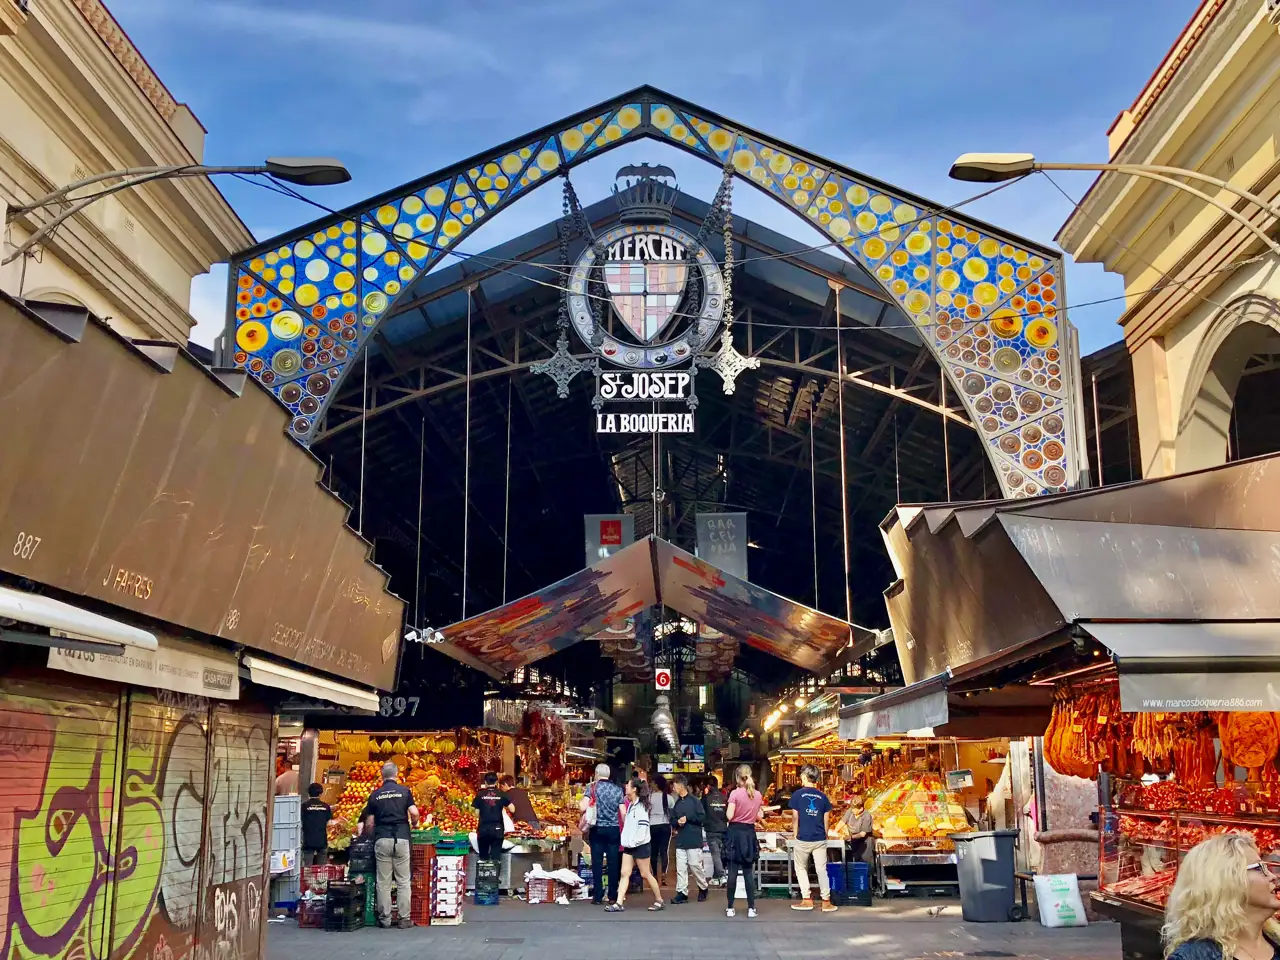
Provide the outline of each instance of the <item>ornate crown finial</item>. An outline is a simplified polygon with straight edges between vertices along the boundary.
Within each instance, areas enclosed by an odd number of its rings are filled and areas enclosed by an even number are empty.
[[[664,165],[652,166],[647,163],[622,167],[617,174],[613,192],[620,211],[620,219],[625,222],[669,222],[675,204],[678,188],[674,171]]]

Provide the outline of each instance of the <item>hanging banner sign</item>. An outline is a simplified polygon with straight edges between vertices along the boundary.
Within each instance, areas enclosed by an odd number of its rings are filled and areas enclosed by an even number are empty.
[[[585,515],[585,566],[591,566],[601,560],[611,556],[634,542],[634,516],[627,514],[615,515]]]
[[[696,515],[697,533],[697,556],[708,563],[743,580],[748,580],[748,560],[747,513],[700,513]]]
[[[660,667],[655,670],[655,689],[659,691],[670,691],[672,687],[672,675],[670,669],[664,667]]]
[[[79,675],[99,678],[132,685],[218,699],[235,700],[239,698],[239,678],[238,661],[231,653],[221,656],[177,647],[162,640],[156,650],[129,649],[125,654],[114,655],[53,648],[49,650],[47,667]]]

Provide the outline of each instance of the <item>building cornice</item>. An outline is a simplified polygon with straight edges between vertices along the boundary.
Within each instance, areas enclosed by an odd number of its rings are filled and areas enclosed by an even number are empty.
[[[175,99],[144,58],[112,15],[99,0],[71,0],[98,37],[166,123],[171,120],[179,107]]]
[[[1234,49],[1250,37],[1266,15],[1261,0],[1225,0],[1203,31],[1195,35],[1177,69],[1170,72],[1158,95],[1147,100],[1143,122],[1132,130],[1110,163],[1170,163],[1177,148],[1193,133],[1181,121],[1198,93],[1224,73]],[[1096,262],[1100,255],[1085,250],[1097,240],[1101,224],[1107,224],[1117,205],[1128,201],[1131,210],[1141,193],[1150,189],[1162,189],[1151,182],[1121,173],[1101,173],[1055,236],[1064,250],[1085,262]],[[1237,62],[1233,68],[1241,72],[1249,65]]]
[[[46,120],[57,127],[62,140],[72,146],[90,173],[136,165],[139,160],[161,164],[193,162],[192,154],[78,7],[88,0],[63,0],[44,4],[30,17],[25,56],[14,61],[27,75],[27,90],[37,90],[53,109],[44,111]],[[253,240],[247,228],[209,178],[185,178],[127,191],[117,198],[176,248],[188,251],[198,273]],[[108,121],[95,130],[91,125],[97,116]],[[41,193],[61,184],[41,183]]]

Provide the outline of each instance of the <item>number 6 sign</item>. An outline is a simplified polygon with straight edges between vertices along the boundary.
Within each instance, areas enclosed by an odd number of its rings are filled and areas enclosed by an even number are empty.
[[[670,670],[666,668],[657,668],[655,672],[655,686],[658,691],[669,691],[672,686],[672,675]]]

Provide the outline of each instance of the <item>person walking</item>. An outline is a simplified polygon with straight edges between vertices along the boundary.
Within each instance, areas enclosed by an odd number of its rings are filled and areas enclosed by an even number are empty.
[[[750,767],[742,763],[735,770],[735,789],[730,793],[726,810],[728,825],[723,849],[727,871],[727,917],[732,918],[736,915],[735,896],[738,876],[743,876],[748,907],[748,917],[753,918],[757,915],[755,907],[756,863],[760,854],[755,825],[763,816],[763,797],[756,788]]]
[[[672,831],[670,823],[670,811],[674,802],[671,796],[671,785],[665,776],[657,774],[652,783],[652,791],[649,795],[649,813],[653,852],[652,866],[660,886],[666,886]]]
[[[680,904],[689,902],[689,875],[691,871],[698,888],[697,902],[704,902],[708,895],[708,886],[702,860],[704,809],[702,802],[690,790],[687,777],[681,774],[674,777],[674,792],[678,796],[670,815],[676,830],[675,846],[676,872],[676,891],[672,904]]]
[[[723,859],[724,842],[728,824],[726,815],[728,799],[715,776],[711,776],[706,781],[703,800],[705,811],[704,827],[706,834],[707,845],[711,856],[713,872],[711,883],[723,885],[725,881],[725,869]]]
[[[510,797],[498,787],[499,778],[495,772],[487,772],[483,778],[483,785],[472,801],[472,807],[477,810],[476,848],[480,859],[493,861],[500,860],[505,833],[504,813],[513,814],[516,808]]]
[[[325,865],[328,859],[328,847],[327,826],[332,818],[332,808],[320,798],[324,788],[318,783],[311,783],[308,789],[309,799],[302,804],[300,816],[302,837],[302,866]]]
[[[393,873],[396,887],[398,924],[402,928],[413,927],[410,911],[411,902],[410,867],[410,826],[418,821],[419,813],[409,789],[397,782],[398,769],[395,763],[387,762],[382,766],[383,785],[371,792],[362,816],[366,828],[373,832],[376,867],[376,910],[379,927],[391,927],[391,885]]]
[[[625,901],[633,868],[638,869],[643,880],[654,893],[655,901],[648,909],[651,913],[665,909],[661,889],[649,866],[652,854],[651,831],[649,821],[649,800],[648,785],[636,776],[627,784],[625,808],[622,812],[621,848],[622,852],[621,871],[622,875],[615,901],[606,908],[606,912],[622,912],[625,908]]]
[[[592,902],[599,907],[607,896],[609,903],[617,901],[620,874],[621,838],[619,809],[624,799],[622,787],[612,782],[610,767],[602,762],[595,769],[595,780],[579,804],[588,828],[586,838],[590,846],[592,873]]]
[[[810,911],[814,909],[808,872],[808,860],[812,858],[816,872],[822,903],[821,910],[825,913],[835,912],[838,908],[832,903],[827,868],[827,846],[829,823],[832,805],[829,799],[817,786],[820,773],[816,766],[807,763],[801,770],[801,788],[791,793],[790,804],[793,830],[792,853],[802,900],[790,906],[793,910]]]

